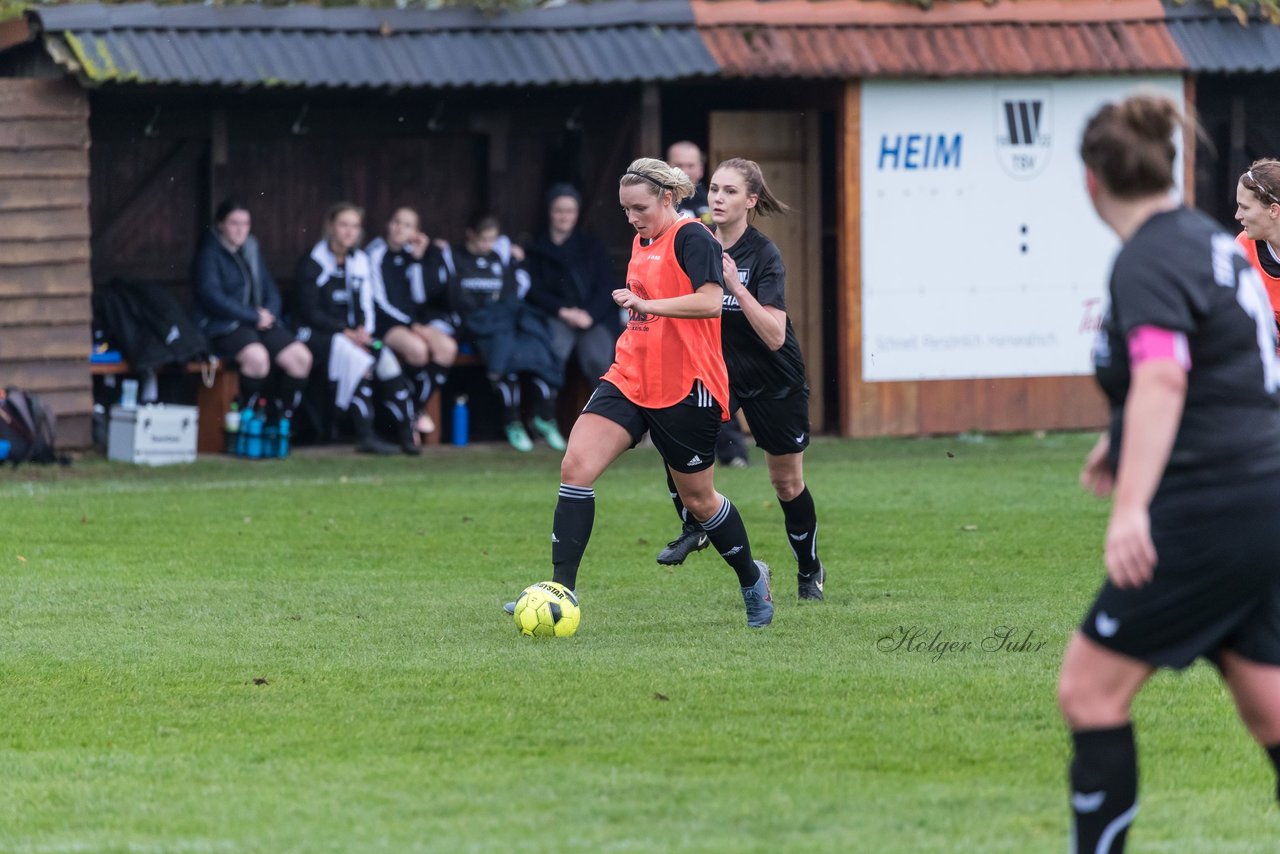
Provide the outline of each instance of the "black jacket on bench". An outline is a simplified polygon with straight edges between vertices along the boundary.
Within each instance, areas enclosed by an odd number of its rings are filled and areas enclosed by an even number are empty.
[[[262,259],[256,239],[251,234],[238,253],[233,254],[225,245],[215,230],[211,228],[205,235],[193,261],[192,274],[194,289],[192,314],[197,324],[207,336],[225,335],[243,324],[256,329],[258,321],[257,307],[264,307],[279,319],[282,308],[280,291]]]

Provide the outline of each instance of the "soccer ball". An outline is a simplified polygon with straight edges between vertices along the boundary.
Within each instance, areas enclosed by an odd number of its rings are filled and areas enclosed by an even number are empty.
[[[569,637],[576,632],[580,619],[580,611],[577,599],[573,592],[558,583],[548,581],[534,584],[524,590],[516,600],[514,619],[516,626],[524,635],[536,637]]]

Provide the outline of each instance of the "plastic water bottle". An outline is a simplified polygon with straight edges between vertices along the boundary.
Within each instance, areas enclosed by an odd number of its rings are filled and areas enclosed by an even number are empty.
[[[455,446],[466,446],[469,442],[469,413],[467,403],[467,397],[463,395],[458,397],[455,402],[452,413],[452,441]]]
[[[253,413],[246,433],[245,452],[246,456],[253,459],[260,459],[263,455],[263,436],[266,418],[265,401],[259,401],[258,407]]]
[[[237,456],[243,457],[247,456],[247,449],[248,435],[250,431],[254,417],[254,411],[250,408],[246,407],[240,414],[238,429],[235,439],[234,449],[233,453]]]
[[[277,436],[276,457],[282,459],[288,457],[289,449],[291,423],[288,415],[282,415],[279,420],[277,427]]]
[[[238,402],[232,402],[230,408],[224,417],[224,428],[226,436],[226,444],[225,448],[227,453],[236,454],[241,418]]]
[[[265,425],[263,436],[262,458],[267,459],[273,459],[277,458],[278,452],[278,425],[269,423]]]

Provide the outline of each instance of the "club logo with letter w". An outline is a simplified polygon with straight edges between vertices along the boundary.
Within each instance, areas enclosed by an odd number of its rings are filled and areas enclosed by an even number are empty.
[[[1051,103],[1050,90],[1042,87],[1018,87],[997,89],[995,108],[996,139],[999,160],[1005,171],[1015,178],[1026,179],[1034,177],[1044,169],[1048,162],[1052,147],[1051,126]]]

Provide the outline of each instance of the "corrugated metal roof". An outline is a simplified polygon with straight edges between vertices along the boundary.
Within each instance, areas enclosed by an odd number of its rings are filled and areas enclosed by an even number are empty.
[[[687,0],[622,0],[592,5],[573,5],[489,17],[472,8],[436,11],[382,10],[364,8],[155,6],[149,3],[118,6],[91,4],[40,8],[31,13],[45,33],[45,43],[54,58],[93,83],[220,86],[298,86],[328,88],[442,88],[476,86],[539,86],[675,80],[714,75],[719,70],[695,29]]]
[[[1280,70],[1280,28],[1256,16],[1244,25],[1229,11],[1194,4],[1170,6],[1167,11],[1167,25],[1174,40],[1185,56],[1189,69],[1195,72],[1248,73],[1274,72]]]
[[[707,45],[725,76],[825,78],[918,77],[1152,72],[1185,70],[1185,59],[1164,25],[1164,12],[1158,0],[1028,0],[991,6],[981,2],[940,5],[929,11],[885,2],[782,0],[761,4],[750,0],[693,0],[694,14]]]

